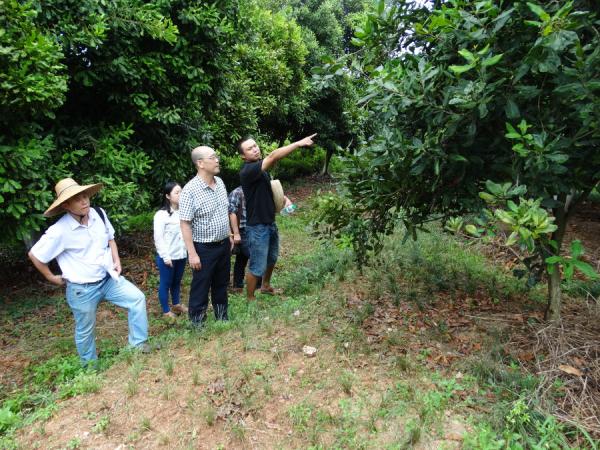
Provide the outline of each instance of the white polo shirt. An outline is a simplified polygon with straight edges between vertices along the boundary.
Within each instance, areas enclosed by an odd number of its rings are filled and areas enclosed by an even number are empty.
[[[113,264],[111,251],[108,242],[114,238],[114,229],[105,213],[106,224],[92,207],[89,212],[88,225],[82,225],[69,214],[64,214],[56,223],[52,225],[31,249],[32,254],[43,263],[47,263],[56,258],[62,272],[62,277],[68,281],[75,283],[89,283],[99,281],[106,277]]]

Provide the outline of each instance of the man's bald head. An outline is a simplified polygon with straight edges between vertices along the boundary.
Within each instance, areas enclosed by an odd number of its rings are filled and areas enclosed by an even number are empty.
[[[198,161],[202,159],[204,159],[210,156],[216,152],[210,147],[206,146],[201,146],[194,148],[191,152],[191,157],[194,167],[196,167]]]

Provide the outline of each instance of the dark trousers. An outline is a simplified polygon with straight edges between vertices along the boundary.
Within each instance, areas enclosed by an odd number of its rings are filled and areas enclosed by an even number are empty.
[[[189,308],[189,315],[191,322],[200,323],[206,319],[206,312],[208,308],[208,298],[210,289],[212,303],[216,319],[221,320],[227,320],[228,295],[227,291],[230,269],[230,243],[228,238],[219,243],[193,243],[200,258],[201,270],[192,270],[192,280],[190,289]]]
[[[240,236],[242,240],[238,247],[238,252],[236,255],[233,272],[233,287],[237,288],[241,288],[244,286],[245,270],[247,263],[249,259],[249,250],[247,245],[245,229],[243,227],[240,231]]]
[[[244,228],[240,228],[240,232],[241,242],[238,246],[238,253],[236,254],[234,266],[233,271],[233,288],[244,288],[245,270],[250,256],[249,249],[247,242],[247,236]],[[257,288],[260,288],[261,284],[261,279],[259,279],[257,284]]]

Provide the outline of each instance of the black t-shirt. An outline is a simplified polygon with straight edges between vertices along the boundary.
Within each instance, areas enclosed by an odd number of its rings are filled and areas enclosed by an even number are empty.
[[[245,162],[240,172],[240,180],[246,202],[247,225],[266,224],[271,224],[275,222],[275,210],[272,191],[270,183],[270,177],[267,172],[262,170],[262,159],[254,162]]]

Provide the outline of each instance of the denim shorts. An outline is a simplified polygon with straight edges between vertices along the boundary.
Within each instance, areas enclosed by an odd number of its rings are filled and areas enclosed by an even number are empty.
[[[274,222],[273,224],[268,224],[246,225],[247,240],[250,256],[248,269],[251,274],[257,277],[263,277],[267,267],[275,264],[277,260],[279,251],[279,239],[277,226]]]

